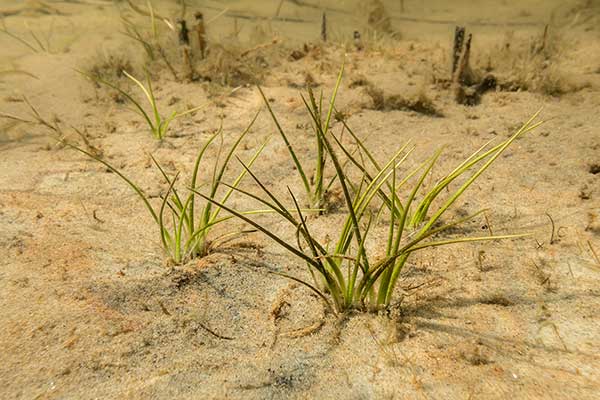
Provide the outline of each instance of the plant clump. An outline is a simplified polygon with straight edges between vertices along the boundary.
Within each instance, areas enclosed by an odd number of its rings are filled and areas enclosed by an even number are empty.
[[[261,194],[236,188],[237,191],[261,203],[293,227],[296,233],[295,245],[289,242],[271,228],[256,221],[246,214],[199,193],[202,197],[254,227],[271,239],[292,255],[304,261],[313,281],[281,274],[305,285],[318,295],[334,313],[343,313],[353,309],[376,311],[390,306],[401,273],[412,254],[424,249],[460,243],[524,237],[520,234],[513,235],[466,237],[449,236],[451,229],[480,215],[484,210],[446,223],[441,219],[463,194],[515,140],[538,126],[533,117],[508,139],[492,147],[484,146],[475,152],[422,194],[424,183],[440,156],[439,150],[416,168],[404,169],[404,165],[415,147],[406,143],[384,164],[380,164],[344,120],[343,129],[351,135],[359,149],[358,154],[342,143],[341,136],[333,133],[328,124],[322,125],[310,102],[304,102],[313,120],[320,145],[336,172],[336,184],[343,194],[345,222],[339,227],[332,246],[329,239],[319,237],[311,227],[292,189],[287,189],[294,211],[289,211],[281,197],[269,190],[250,166],[243,165]],[[381,239],[374,237],[374,232],[382,220],[388,221],[384,224],[386,234],[384,255],[372,252],[373,242],[381,243]],[[341,82],[341,71],[330,102],[330,110],[334,108],[335,98]],[[351,179],[346,164],[353,166],[361,177],[358,181]],[[454,189],[450,186],[459,179],[463,180]],[[292,150],[291,154],[297,166],[299,162]]]
[[[126,71],[122,71],[123,75],[125,76],[139,88],[144,96],[150,107],[150,111],[147,111],[133,95],[128,91],[119,87],[115,83],[81,72],[85,76],[89,77],[93,82],[103,84],[115,90],[121,95],[128,100],[135,106],[134,111],[140,115],[145,121],[154,137],[159,140],[164,139],[168,132],[169,127],[172,121],[183,116],[193,113],[204,107],[204,106],[195,107],[181,112],[173,111],[169,114],[165,115],[159,111],[157,100],[154,93],[151,79],[147,70],[145,71],[146,81],[146,85]]]
[[[236,150],[255,122],[258,113],[252,121],[226,153],[222,163],[218,164],[223,149],[220,145],[216,163],[212,169],[212,176],[208,181],[208,189],[202,192],[201,196],[211,200],[198,207],[196,193],[199,193],[200,165],[204,158],[207,150],[213,141],[222,135],[221,128],[209,138],[200,149],[193,166],[191,178],[187,186],[187,195],[182,194],[176,184],[180,174],[169,176],[157,160],[152,156],[152,161],[162,177],[167,181],[168,188],[159,205],[152,205],[150,198],[137,184],[112,165],[94,153],[71,144],[66,144],[104,165],[130,186],[143,203],[150,214],[158,229],[160,241],[164,250],[174,264],[181,264],[191,259],[204,257],[219,243],[240,233],[229,233],[213,239],[209,235],[215,226],[231,218],[231,216],[220,217],[221,207],[213,204],[219,194],[219,203],[225,205],[247,172],[244,169],[230,185],[223,184],[223,177]],[[256,152],[252,158],[248,161],[248,165],[252,165],[264,147],[264,144]],[[251,214],[259,211],[250,211]]]

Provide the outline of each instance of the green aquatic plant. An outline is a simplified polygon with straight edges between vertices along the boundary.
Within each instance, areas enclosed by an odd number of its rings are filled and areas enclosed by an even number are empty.
[[[104,165],[111,171],[117,175],[131,187],[144,204],[158,228],[161,244],[171,260],[176,264],[181,264],[191,259],[205,256],[219,243],[240,233],[239,232],[229,233],[216,238],[210,238],[211,229],[233,216],[220,216],[221,206],[215,206],[214,201],[205,202],[198,208],[196,197],[199,189],[198,182],[201,164],[211,143],[218,137],[222,135],[222,129],[218,129],[202,146],[195,160],[190,181],[187,186],[191,189],[186,196],[182,195],[176,187],[179,173],[171,178],[153,156],[152,161],[168,185],[167,193],[162,196],[162,200],[158,206],[153,206],[149,197],[137,184],[112,165],[96,154],[71,144],[67,145]],[[252,121],[226,153],[223,161],[219,164],[219,160],[222,155],[222,146],[220,146],[216,161],[212,168],[212,176],[208,184],[208,188],[202,191],[202,197],[213,200],[219,195],[223,177],[236,149],[250,130],[258,115],[258,112]],[[243,170],[220,197],[219,204],[226,204],[229,199],[246,174],[247,170]],[[266,141],[255,153],[247,164],[252,165],[264,148]],[[265,211],[247,211],[246,215],[260,213]]]
[[[281,137],[286,145],[291,158],[301,179],[310,207],[321,209],[326,206],[325,201],[325,194],[331,187],[335,181],[337,175],[335,175],[327,182],[325,182],[325,169],[327,158],[327,154],[323,140],[327,135],[331,125],[332,118],[335,109],[334,105],[343,74],[343,66],[340,71],[332,94],[329,103],[329,107],[325,115],[323,105],[323,95],[322,91],[318,101],[309,85],[308,90],[308,101],[303,94],[302,99],[311,119],[316,145],[316,162],[312,179],[309,179],[309,175],[300,161],[294,149],[271,107],[269,102],[263,90],[259,87],[259,91]]]
[[[419,200],[424,183],[440,156],[440,150],[416,168],[401,174],[399,170],[410,155],[414,147],[402,146],[387,163],[380,167],[373,158],[370,163],[376,166],[374,173],[369,174],[365,165],[353,156],[335,135],[318,131],[324,147],[334,166],[345,201],[346,219],[338,233],[334,248],[313,234],[293,192],[288,188],[295,210],[294,214],[285,208],[281,199],[271,192],[251,170],[249,165],[243,165],[265,197],[237,188],[236,190],[266,206],[292,225],[296,231],[296,245],[291,244],[279,234],[245,214],[199,193],[204,198],[246,222],[273,240],[290,253],[306,262],[313,282],[282,274],[309,287],[336,313],[342,313],[351,309],[378,310],[389,306],[401,272],[412,254],[428,248],[459,243],[485,241],[523,237],[527,234],[467,237],[447,236],[448,230],[479,216],[483,211],[442,224],[441,217],[517,138],[537,127],[541,123],[534,123],[535,115],[508,139],[488,150],[486,145],[475,152],[445,177],[439,181]],[[369,251],[369,237],[383,215],[388,221],[384,255],[377,258]],[[353,185],[333,146],[334,142],[362,173],[361,181]],[[450,192],[450,184],[461,176],[465,180]],[[451,193],[444,200],[438,197],[447,191]],[[361,141],[360,148],[372,157]]]
[[[124,70],[123,74],[129,79],[138,87],[139,87],[150,106],[151,111],[149,112],[143,107],[139,101],[134,98],[132,94],[112,83],[100,77],[91,75],[80,71],[79,72],[93,81],[101,83],[117,91],[134,105],[134,109],[139,115],[143,117],[153,135],[157,139],[162,140],[167,134],[171,122],[177,118],[190,114],[207,106],[205,105],[196,107],[180,112],[174,111],[167,115],[164,115],[159,111],[155,95],[153,91],[152,84],[149,73],[145,69],[146,86],[139,80]]]

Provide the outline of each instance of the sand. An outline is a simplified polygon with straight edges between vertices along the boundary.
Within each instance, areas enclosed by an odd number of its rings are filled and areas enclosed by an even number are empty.
[[[40,125],[0,118],[0,399],[507,399],[596,399],[600,390],[600,263],[591,249],[600,255],[600,114],[600,4],[596,1],[452,2],[408,1],[384,3],[395,37],[363,35],[365,50],[353,50],[352,31],[366,32],[368,5],[355,1],[325,1],[329,31],[328,44],[319,43],[321,9],[307,1],[284,1],[277,19],[272,19],[280,1],[188,2],[188,18],[199,9],[208,21],[225,8],[227,12],[207,25],[212,49],[254,49],[245,65],[259,80],[303,162],[310,166],[315,157],[312,132],[300,96],[307,81],[329,96],[345,53],[345,73],[336,107],[381,162],[409,139],[417,146],[406,167],[416,166],[443,146],[441,160],[425,183],[429,186],[489,140],[504,140],[539,109],[545,124],[520,139],[472,186],[449,216],[486,208],[487,221],[480,218],[458,232],[465,235],[533,233],[522,239],[442,247],[415,253],[400,281],[394,306],[380,314],[353,312],[340,317],[328,312],[319,298],[301,285],[271,273],[282,272],[308,280],[307,266],[258,233],[251,233],[219,247],[207,257],[173,266],[161,249],[157,228],[141,201],[126,184],[100,164],[58,143],[52,131]],[[158,202],[167,185],[150,163],[151,153],[171,172],[188,178],[198,149],[222,123],[225,147],[231,144],[264,104],[255,86],[236,73],[207,82],[176,82],[160,60],[151,67],[158,104],[167,111],[208,104],[203,110],[175,121],[162,144],[153,138],[142,120],[111,90],[93,85],[75,70],[89,71],[112,55],[129,62],[133,73],[142,77],[143,48],[122,34],[121,13],[146,23],[123,3],[98,0],[27,2],[0,1],[0,12],[9,31],[27,40],[33,49],[0,32],[0,112],[31,119],[23,94],[49,122],[56,116],[70,141],[84,145],[71,126],[83,131],[91,144]],[[237,153],[246,161],[269,136],[269,142],[253,168],[274,192],[285,196],[287,185],[302,197],[302,185],[269,115],[263,110]],[[448,85],[452,36],[457,23],[473,34],[471,62],[475,71],[490,70],[506,88],[486,92],[477,106],[457,105]],[[377,110],[360,79],[366,79],[389,96],[430,99],[438,116],[407,109]],[[522,58],[540,39],[549,23],[552,51],[548,61],[523,67]],[[308,220],[317,235],[333,234],[345,216],[340,209]],[[293,243],[294,229],[270,214],[258,218]],[[174,1],[153,2],[158,12],[172,19],[179,11]],[[249,227],[236,221],[216,227],[215,236]],[[230,204],[241,211],[258,205],[242,196],[235,196]],[[185,72],[177,48],[168,53],[181,79]],[[217,158],[216,146],[207,151],[206,170]],[[227,175],[231,180],[241,168],[233,162]],[[370,246],[376,254],[385,239],[383,235]],[[251,192],[258,190],[248,179],[242,185]],[[230,79],[233,86],[221,87],[218,79]],[[515,82],[536,84],[516,90]],[[501,52],[508,39],[512,48]]]

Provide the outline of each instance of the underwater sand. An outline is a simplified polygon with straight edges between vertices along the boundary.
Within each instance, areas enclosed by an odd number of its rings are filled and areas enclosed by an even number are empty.
[[[397,290],[400,302],[388,315],[354,314],[340,321],[326,311],[318,298],[301,286],[269,272],[277,271],[308,279],[307,267],[259,234],[249,234],[203,259],[176,266],[166,263],[151,216],[128,186],[97,163],[57,144],[46,128],[0,118],[0,399],[539,399],[598,399],[600,388],[600,266],[589,247],[600,253],[600,175],[592,166],[600,164],[600,10],[598,1],[478,1],[425,1],[385,2],[393,29],[401,33],[400,39],[366,40],[365,51],[352,51],[351,33],[366,28],[364,1],[322,1],[327,10],[330,44],[295,61],[288,57],[305,43],[319,43],[321,10],[309,1],[284,2],[277,20],[270,20],[280,1],[189,1],[188,14],[201,9],[208,21],[226,7],[229,11],[207,27],[213,43],[230,44],[237,26],[240,46],[254,46],[278,38],[280,44],[264,49],[262,85],[300,154],[310,161],[313,141],[299,93],[308,79],[329,95],[345,52],[336,42],[350,42],[337,108],[346,113],[348,123],[382,161],[409,139],[418,145],[408,166],[416,166],[440,147],[446,147],[427,185],[432,183],[489,140],[506,138],[541,107],[544,125],[516,142],[467,192],[455,209],[469,213],[488,207],[488,221],[472,224],[465,234],[530,232],[534,235],[520,240],[458,245],[424,251],[413,256]],[[166,68],[156,74],[155,90],[161,106],[185,108],[211,101],[209,107],[175,122],[163,145],[153,139],[139,117],[74,71],[95,65],[107,54],[124,54],[137,66],[143,58],[143,50],[123,34],[119,15],[127,3],[96,0],[35,2],[0,0],[0,11],[9,30],[34,43],[29,30],[40,36],[47,51],[35,52],[9,36],[0,34],[0,112],[28,116],[22,94],[46,117],[57,116],[64,127],[84,129],[92,143],[147,192],[158,198],[167,186],[150,165],[150,152],[171,171],[189,172],[198,149],[222,121],[226,145],[231,144],[263,104],[254,85],[244,85],[233,93],[205,83],[174,82]],[[552,66],[556,71],[558,93],[530,90],[487,92],[476,107],[456,105],[450,90],[437,80],[449,79],[450,51],[455,24],[463,24],[473,34],[472,65],[482,70],[491,61],[501,64],[499,50],[509,34],[525,48],[549,23],[559,42]],[[254,167],[273,190],[284,194],[288,185],[301,191],[297,174],[267,112],[262,112],[239,152],[247,160],[269,135],[271,140]],[[376,111],[364,87],[350,84],[363,77],[390,95],[429,97],[441,117],[408,110]],[[336,212],[310,220],[317,234],[329,234],[344,217]],[[293,241],[293,231],[273,217],[263,216],[261,220]],[[153,2],[158,11],[177,16],[176,2]],[[241,210],[257,205],[238,196],[230,204]],[[236,222],[216,229],[215,236],[244,225]],[[492,71],[501,79],[512,78],[505,67]],[[270,310],[283,301],[286,305],[275,320]]]

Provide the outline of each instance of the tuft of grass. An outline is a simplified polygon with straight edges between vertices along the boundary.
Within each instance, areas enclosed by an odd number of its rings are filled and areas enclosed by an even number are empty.
[[[231,216],[220,216],[222,206],[215,206],[217,195],[221,192],[222,180],[236,149],[250,130],[258,116],[258,112],[252,121],[226,153],[220,166],[218,161],[222,155],[222,146],[220,146],[217,160],[212,169],[212,175],[207,189],[202,192],[201,197],[211,199],[200,207],[196,204],[196,193],[200,193],[198,183],[200,165],[209,146],[214,142],[217,137],[222,136],[222,128],[213,134],[201,147],[194,164],[190,181],[187,186],[191,189],[186,196],[182,195],[176,187],[179,173],[174,176],[169,176],[157,160],[152,156],[152,161],[162,176],[167,182],[168,188],[159,205],[153,206],[147,194],[133,181],[112,165],[97,155],[72,144],[66,144],[72,148],[101,163],[117,175],[131,187],[144,204],[158,228],[160,240],[163,248],[174,264],[181,264],[191,259],[205,256],[218,244],[241,233],[229,233],[211,240],[210,235],[212,228],[224,221],[231,219]],[[246,174],[247,170],[243,170],[231,184],[227,186],[220,198],[218,204],[226,204],[229,199]],[[255,153],[248,162],[251,166],[265,147],[266,141]],[[246,212],[246,214],[260,213],[260,210]]]
[[[520,37],[511,32],[507,34],[503,42],[496,48],[492,49],[488,57],[488,64],[484,68],[492,69],[497,76],[500,83],[500,87],[504,90],[514,91],[523,90],[540,93],[550,96],[559,96],[578,89],[577,85],[570,80],[568,75],[562,71],[560,63],[565,57],[568,50],[564,37],[564,32],[556,26],[548,26],[532,38]]]
[[[414,148],[404,145],[381,167],[361,141],[352,133],[362,151],[369,160],[369,166],[360,158],[355,157],[334,134],[318,128],[317,133],[327,155],[332,161],[345,202],[346,219],[336,237],[335,247],[330,247],[327,240],[322,240],[312,232],[292,190],[288,189],[295,211],[288,211],[280,198],[270,191],[248,165],[243,165],[264,196],[236,188],[235,190],[259,202],[291,224],[296,231],[296,245],[290,244],[282,236],[237,210],[197,192],[203,198],[249,224],[277,243],[291,254],[306,262],[313,281],[309,282],[296,277],[280,274],[303,284],[319,295],[334,313],[343,313],[353,309],[375,311],[390,306],[397,283],[403,269],[412,254],[428,248],[468,242],[488,241],[523,237],[527,234],[497,235],[470,237],[450,236],[451,228],[471,220],[485,211],[444,223],[440,222],[443,215],[517,138],[537,127],[540,123],[534,123],[537,113],[508,139],[491,148],[487,145],[480,148],[437,183],[421,198],[424,182],[439,158],[442,150],[438,151],[416,168],[400,173],[400,169]],[[341,150],[362,175],[360,182],[352,182],[337,154]],[[387,235],[384,241],[372,238],[375,227],[385,219]],[[371,250],[373,243],[385,243],[385,254],[376,258]],[[461,177],[465,180],[451,191],[450,185]],[[440,199],[442,193],[451,193],[444,199]],[[299,165],[294,153],[290,150],[295,163]]]
[[[130,1],[127,2],[133,12],[143,17],[148,17],[149,24],[138,27],[134,21],[124,15],[121,18],[124,28],[123,34],[132,39],[143,47],[149,62],[153,63],[160,59],[169,70],[175,81],[179,81],[178,75],[171,61],[174,55],[166,50],[174,50],[175,46],[173,41],[176,30],[174,22],[167,18],[158,14],[154,9],[150,1],[146,3],[147,8],[146,10],[136,5]],[[162,22],[168,29],[167,33],[171,34],[165,36],[159,28],[158,22]]]
[[[45,41],[42,41],[40,37],[32,30],[26,25],[30,36],[31,36],[31,40],[28,40],[21,36],[8,30],[4,18],[2,18],[1,21],[0,33],[3,33],[27,47],[34,53],[44,52],[48,53],[50,52],[49,48],[50,48],[49,38],[52,32],[52,25],[50,28]]]
[[[145,69],[146,86],[139,80],[124,70],[121,72],[136,85],[139,87],[150,106],[151,111],[149,112],[127,91],[108,81],[98,76],[94,76],[84,72],[78,71],[83,75],[93,81],[101,83],[117,91],[134,105],[134,110],[143,117],[153,135],[156,139],[161,140],[166,136],[171,122],[175,119],[197,111],[207,106],[207,105],[198,106],[181,112],[174,111],[167,115],[164,115],[159,111],[156,99],[153,91],[152,84],[149,73]]]
[[[22,96],[22,101],[29,107],[30,113],[29,117],[24,117],[6,113],[0,111],[0,117],[14,121],[17,123],[23,123],[42,126],[49,130],[54,138],[58,143],[63,144],[67,141],[67,134],[61,125],[61,121],[56,114],[50,119],[43,117],[41,113],[36,109],[26,96]],[[98,157],[102,157],[103,153],[102,149],[94,145],[88,136],[86,129],[81,130],[71,125],[72,130],[76,133],[83,142],[88,151]]]
[[[325,205],[325,194],[331,187],[335,181],[337,175],[334,175],[329,182],[325,182],[325,168],[327,160],[327,153],[324,139],[328,134],[335,109],[334,105],[341,82],[344,68],[342,67],[338,75],[337,81],[330,99],[329,107],[325,115],[323,105],[323,92],[319,97],[318,102],[310,86],[308,88],[308,99],[302,94],[302,99],[309,114],[315,136],[317,158],[312,179],[309,179],[309,175],[300,161],[295,151],[282,127],[274,113],[266,96],[262,89],[258,87],[259,91],[280,135],[286,145],[291,158],[300,176],[310,207],[317,209],[322,209]]]

